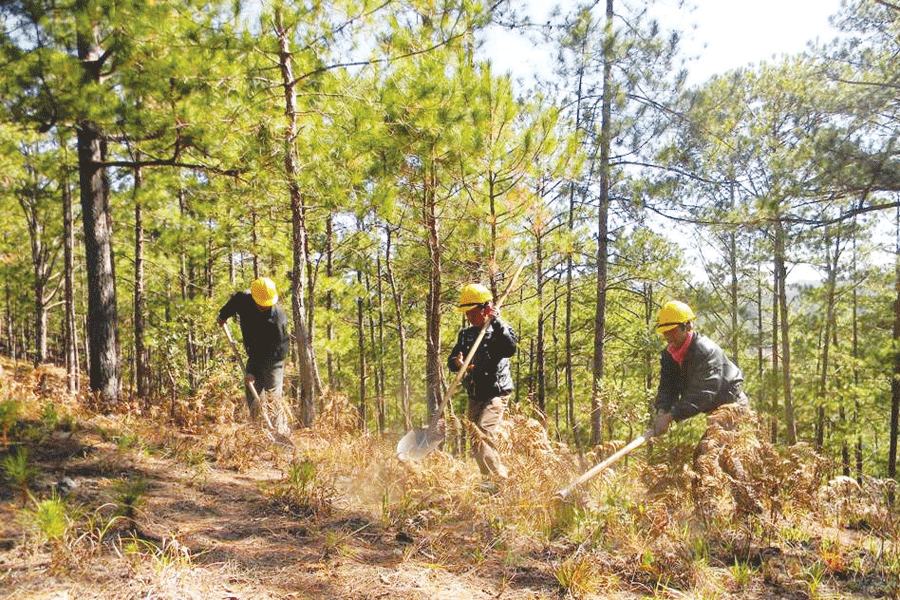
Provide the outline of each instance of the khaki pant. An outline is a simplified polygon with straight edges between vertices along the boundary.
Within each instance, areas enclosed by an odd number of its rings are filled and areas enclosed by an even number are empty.
[[[468,409],[468,418],[478,429],[481,435],[477,437],[472,435],[472,450],[475,459],[483,476],[493,478],[506,479],[508,475],[508,470],[501,462],[496,443],[496,432],[503,418],[509,395],[495,397],[485,401],[477,401],[469,400]]]

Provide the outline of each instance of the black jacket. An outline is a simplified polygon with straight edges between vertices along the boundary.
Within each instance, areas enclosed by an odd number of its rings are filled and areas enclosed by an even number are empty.
[[[222,322],[237,314],[243,337],[243,344],[248,356],[246,368],[248,372],[256,374],[260,369],[269,369],[278,364],[283,363],[289,354],[290,346],[287,316],[284,310],[277,304],[266,310],[261,311],[249,292],[238,292],[220,309],[218,317]]]
[[[661,357],[661,371],[659,387],[655,405],[658,410],[672,413],[675,420],[680,421],[691,417],[701,412],[709,413],[722,405],[736,401],[742,388],[743,378],[741,370],[728,358],[720,347],[708,338],[695,331],[693,337],[680,365],[672,358],[667,349],[663,350]]]
[[[475,367],[462,378],[470,399],[480,401],[485,401],[498,396],[508,395],[514,388],[508,359],[516,352],[517,337],[510,327],[495,317],[488,327],[484,337],[470,364]],[[447,364],[452,373],[459,370],[454,358],[461,352],[465,358],[482,328],[473,326],[460,331],[455,345],[449,356]]]

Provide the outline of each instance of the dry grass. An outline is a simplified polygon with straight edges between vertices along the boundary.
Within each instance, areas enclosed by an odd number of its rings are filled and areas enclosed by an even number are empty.
[[[175,401],[163,411],[136,405],[109,415],[92,411],[88,399],[66,395],[61,371],[45,367],[35,370],[5,363],[0,381],[0,402],[17,401],[20,406],[2,456],[24,447],[37,474],[24,507],[7,482],[0,490],[0,599],[351,598],[832,598],[898,597],[900,576],[897,513],[885,504],[891,481],[827,479],[832,466],[803,444],[784,451],[759,441],[751,426],[717,433],[708,441],[713,454],[693,462],[693,444],[657,443],[616,464],[561,502],[555,492],[625,442],[610,442],[583,459],[548,438],[540,424],[517,411],[509,417],[499,446],[512,477],[495,496],[478,491],[479,476],[473,460],[437,450],[419,463],[400,463],[393,454],[396,437],[383,439],[357,431],[355,408],[341,395],[331,394],[316,427],[292,433],[293,448],[276,447],[263,432],[240,422],[239,405],[213,383],[196,398]],[[73,490],[50,491],[64,476],[78,482]]]

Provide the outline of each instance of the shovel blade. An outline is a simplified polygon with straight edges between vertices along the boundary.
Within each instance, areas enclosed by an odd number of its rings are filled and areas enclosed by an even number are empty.
[[[414,428],[407,433],[404,437],[399,440],[396,451],[398,457],[401,461],[412,460],[420,460],[437,448],[443,442],[444,438],[443,433],[436,429],[432,430],[428,428]]]

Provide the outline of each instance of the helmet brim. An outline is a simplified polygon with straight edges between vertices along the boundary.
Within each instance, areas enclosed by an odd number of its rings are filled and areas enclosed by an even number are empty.
[[[683,323],[663,323],[665,324],[660,324],[655,327],[655,329],[658,334],[662,334],[676,328]]]
[[[254,301],[258,306],[265,307],[269,307],[273,306],[277,303],[278,297],[277,293],[270,299],[261,301],[255,297],[253,297]]]
[[[469,303],[460,305],[459,304],[457,308],[460,313],[466,313],[475,308],[487,306],[487,302],[481,303]]]

